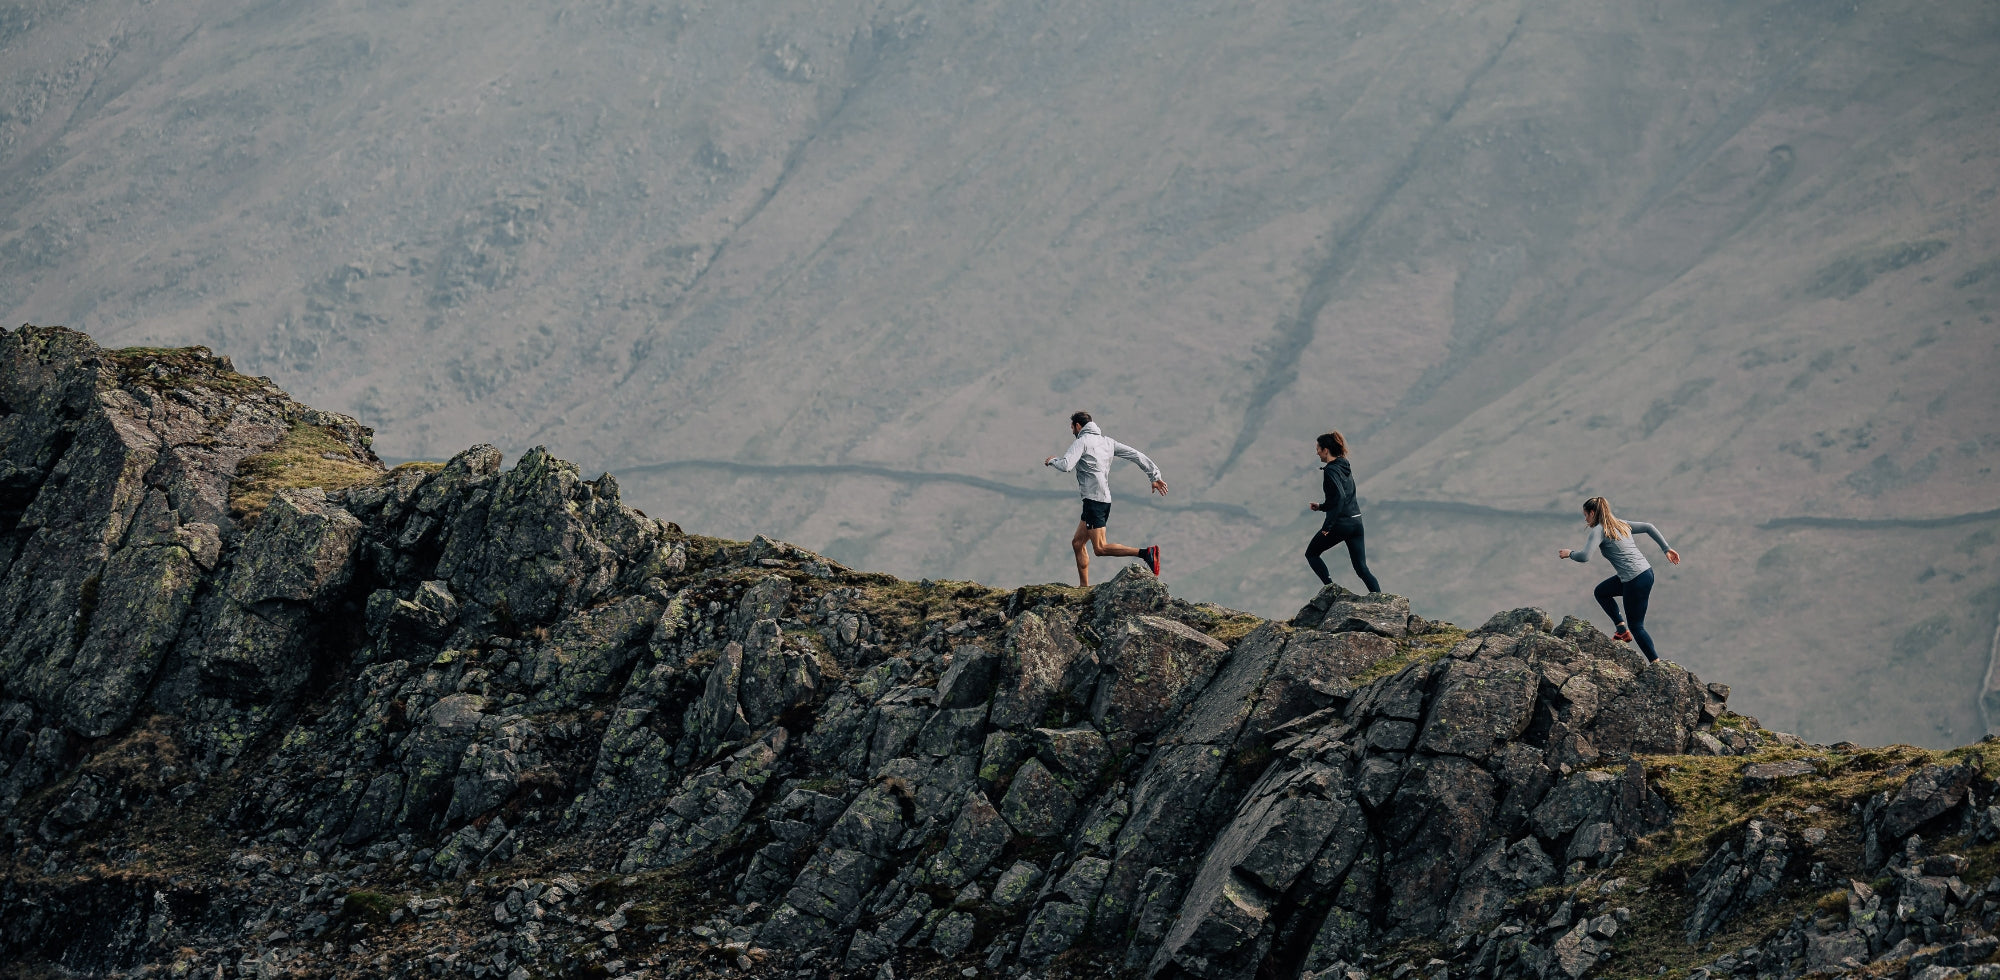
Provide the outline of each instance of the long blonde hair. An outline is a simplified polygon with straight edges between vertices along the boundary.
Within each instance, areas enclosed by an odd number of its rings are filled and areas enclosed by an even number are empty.
[[[1587,516],[1597,516],[1597,522],[1608,539],[1618,539],[1630,537],[1630,525],[1614,516],[1607,499],[1602,496],[1595,496],[1583,502],[1583,510]]]

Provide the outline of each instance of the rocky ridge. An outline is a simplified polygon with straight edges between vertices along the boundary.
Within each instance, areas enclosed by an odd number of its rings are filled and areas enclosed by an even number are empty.
[[[2000,763],[1983,744],[1951,752],[1810,745],[1727,710],[1727,688],[1640,658],[1581,621],[1514,609],[1470,630],[1414,616],[1405,599],[1328,589],[1284,623],[1180,599],[1136,565],[1093,589],[898,582],[763,537],[746,544],[703,538],[620,504],[617,484],[535,450],[509,468],[485,445],[440,464],[382,468],[354,420],[309,409],[204,351],[103,350],[75,331],[27,326],[0,335],[0,933],[8,976],[1038,976],[1448,978],[1842,973],[1988,976],[2000,903]]]

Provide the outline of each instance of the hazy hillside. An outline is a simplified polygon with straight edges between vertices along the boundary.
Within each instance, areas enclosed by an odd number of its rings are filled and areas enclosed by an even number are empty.
[[[1062,415],[1083,406],[1161,461],[1176,489],[1164,506],[1138,505],[1139,478],[1120,472],[1117,538],[1161,541],[1179,589],[1265,614],[1289,613],[1315,584],[1299,559],[1316,484],[1306,440],[1331,424],[1351,433],[1384,586],[1468,621],[1523,602],[1581,614],[1601,567],[1555,565],[1587,492],[1662,523],[1689,555],[1656,596],[1656,635],[1690,667],[1739,679],[1738,705],[1815,738],[1948,744],[1970,739],[2000,604],[1994,517],[1911,526],[1999,508],[2000,369],[2000,10],[1987,3],[1269,3],[522,3],[521,4],[29,3],[0,7],[0,314],[70,324],[114,343],[208,343],[312,402],[373,424],[385,457],[438,456],[486,439],[514,453],[534,444],[621,474],[629,500],[715,534],[777,533],[856,565],[1002,584],[1068,578],[1069,482],[1036,464],[1065,443]]]

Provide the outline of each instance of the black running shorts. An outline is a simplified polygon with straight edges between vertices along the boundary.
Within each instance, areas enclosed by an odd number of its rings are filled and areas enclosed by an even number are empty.
[[[1082,502],[1081,522],[1089,528],[1103,528],[1107,525],[1111,504],[1107,501],[1097,501],[1086,499]]]

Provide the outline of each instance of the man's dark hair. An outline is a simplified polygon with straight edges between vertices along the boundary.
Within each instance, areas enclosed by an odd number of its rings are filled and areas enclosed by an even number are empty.
[[[1347,446],[1343,435],[1337,431],[1331,431],[1317,436],[1316,443],[1337,458],[1347,456]]]
[[[1081,426],[1090,423],[1093,419],[1089,412],[1079,411],[1074,413],[1069,417],[1073,425]]]

